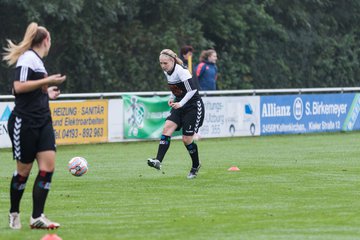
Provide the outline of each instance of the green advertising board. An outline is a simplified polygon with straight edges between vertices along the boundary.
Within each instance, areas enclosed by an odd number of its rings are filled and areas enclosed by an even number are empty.
[[[170,108],[167,103],[169,98],[168,96],[164,97],[157,96],[149,97],[141,97],[133,95],[123,95],[124,113],[124,138],[129,139],[149,139],[160,138],[166,118],[170,112]]]

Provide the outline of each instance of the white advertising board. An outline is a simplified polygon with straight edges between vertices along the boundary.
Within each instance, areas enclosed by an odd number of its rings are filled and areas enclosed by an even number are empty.
[[[111,99],[110,101],[109,99],[108,112],[108,141],[111,142],[119,142],[124,140],[124,136],[123,131],[124,133],[123,114],[123,100],[121,99]]]
[[[203,125],[199,131],[200,138],[222,137],[239,136],[245,136],[260,135],[260,113],[259,108],[260,100],[260,96],[244,96],[242,97],[203,97],[203,101],[205,106],[205,117]]]

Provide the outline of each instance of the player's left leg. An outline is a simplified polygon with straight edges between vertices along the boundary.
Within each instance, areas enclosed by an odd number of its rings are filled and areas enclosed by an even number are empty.
[[[182,139],[185,146],[188,151],[192,161],[192,167],[188,176],[191,179],[196,177],[199,170],[201,166],[199,159],[198,148],[197,144],[194,141],[194,135],[202,124],[204,117],[204,113],[202,100],[193,105],[192,109],[186,112],[183,117],[183,121],[182,125],[183,127],[182,131],[183,135]]]
[[[44,212],[44,208],[46,199],[51,186],[51,182],[53,173],[55,168],[55,151],[44,151],[37,154],[37,159],[39,167],[39,171],[34,184],[33,191],[33,210],[32,217],[37,218],[41,216]]]
[[[58,228],[61,225],[46,218],[44,214],[44,208],[48,193],[51,187],[52,176],[55,169],[56,149],[55,142],[55,138],[51,122],[50,122],[42,128],[40,132],[39,140],[38,151],[36,155],[36,159],[38,164],[39,171],[34,184],[33,191],[33,210],[32,215],[30,219],[30,224],[31,228],[50,229]]]
[[[187,136],[183,135],[183,142],[185,146],[188,151],[192,161],[192,167],[187,177],[190,179],[195,178],[201,166],[199,159],[198,151],[198,147],[196,143],[193,140],[193,136]]]
[[[30,227],[38,229],[53,229],[57,228],[61,225],[46,218],[44,214],[44,208],[48,193],[51,187],[51,182],[53,174],[55,167],[55,151],[49,150],[47,151],[42,151],[37,154],[37,160],[39,167],[39,171],[33,187],[33,211],[32,215],[30,219]]]

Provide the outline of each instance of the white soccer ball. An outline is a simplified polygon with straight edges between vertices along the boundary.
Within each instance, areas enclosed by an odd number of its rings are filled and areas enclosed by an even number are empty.
[[[87,172],[88,168],[88,163],[86,159],[82,157],[75,157],[71,159],[68,164],[68,169],[71,174],[75,176],[79,177],[83,175]]]

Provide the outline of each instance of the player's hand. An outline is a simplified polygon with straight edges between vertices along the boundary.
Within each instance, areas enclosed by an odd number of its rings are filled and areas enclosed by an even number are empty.
[[[175,109],[181,108],[182,107],[180,103],[178,102],[174,102],[176,103],[172,103],[170,106]]]
[[[60,90],[59,88],[55,86],[52,86],[47,89],[48,93],[50,99],[56,99],[60,94]]]
[[[61,74],[53,74],[55,75],[51,75],[47,77],[48,83],[50,85],[59,85],[65,81],[66,79],[66,75],[61,76]]]
[[[174,99],[172,98],[171,97],[168,101],[168,106],[172,107],[173,102],[174,104]]]

